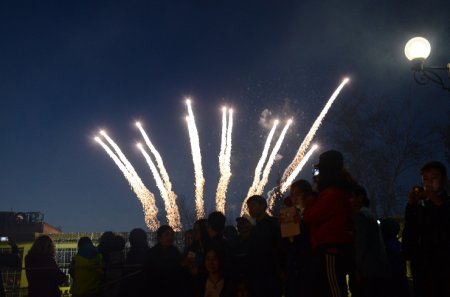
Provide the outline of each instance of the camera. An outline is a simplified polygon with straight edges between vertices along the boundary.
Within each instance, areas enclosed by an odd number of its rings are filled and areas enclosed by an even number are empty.
[[[421,193],[424,192],[424,188],[419,186],[414,186],[413,189],[413,191],[417,193]]]
[[[313,166],[313,176],[318,176],[320,173],[319,169],[316,165],[314,168]]]

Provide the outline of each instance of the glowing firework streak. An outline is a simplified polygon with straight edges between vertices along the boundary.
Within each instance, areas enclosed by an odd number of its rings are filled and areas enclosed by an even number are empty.
[[[227,179],[225,181],[225,193],[228,186],[231,176],[231,159],[232,139],[233,119],[233,111],[231,108],[229,111],[229,116],[227,132],[226,146],[225,155],[225,170]]]
[[[118,145],[108,136],[106,132],[102,130],[100,133],[107,141],[112,147],[121,161],[129,172],[131,173],[133,177],[138,178],[140,179],[137,173],[134,168],[123,153],[122,152]]]
[[[233,112],[230,108],[229,113],[228,125],[227,123],[226,112],[226,108],[223,108],[222,125],[221,150],[219,156],[219,164],[220,174],[221,174],[216,192],[216,209],[221,212],[225,214],[226,193],[231,177],[231,148],[232,144],[231,140],[232,136],[233,118],[232,116]]]
[[[188,112],[189,116],[187,118],[189,134],[194,167],[195,175],[195,187],[196,185],[195,194],[195,201],[197,218],[204,218],[204,203],[203,196],[205,180],[203,174],[203,172],[201,160],[202,160],[201,155],[198,132],[196,127],[194,115],[191,106],[191,101],[187,98],[186,103],[188,108]]]
[[[311,156],[318,147],[317,145],[313,145],[312,147],[304,157],[303,157],[301,161],[294,170],[293,172],[287,180],[283,183],[282,184],[281,189],[281,193],[284,193],[288,188],[294,181],[298,174],[303,168],[306,163],[307,163]]]
[[[261,195],[263,192],[265,185],[267,184],[269,175],[274,162],[286,134],[289,127],[292,123],[292,119],[289,119],[286,124],[281,133],[269,157],[265,167],[263,171],[262,178],[256,190],[256,195]]]
[[[264,164],[266,160],[272,139],[276,130],[276,128],[279,122],[278,120],[275,120],[271,130],[266,140],[260,160],[259,160],[255,169],[254,178],[253,182],[250,188],[249,189],[246,199],[245,199],[241,208],[241,216],[248,212],[246,202],[249,197],[256,194],[256,191],[260,181],[261,173]]]
[[[172,206],[167,189],[165,187],[162,179],[155,165],[148,154],[144,149],[141,143],[137,144],[137,146],[140,150],[150,168],[164,202],[168,220],[169,225],[176,231],[181,231],[181,226],[180,221],[178,213],[178,209],[174,209]]]
[[[219,170],[221,174],[222,175],[224,171],[224,161],[226,145],[227,127],[227,108],[223,106],[222,111],[222,123],[221,142],[221,146],[219,156]]]
[[[169,223],[175,231],[180,231],[182,226],[181,225],[180,217],[178,207],[176,201],[177,196],[172,190],[172,185],[169,176],[165,167],[161,156],[152,143],[149,138],[142,126],[141,123],[137,122],[136,125],[141,133],[147,146],[148,146],[151,152],[154,156],[158,167],[160,176],[162,179],[165,189],[167,193],[168,202],[172,210],[171,212],[173,217],[172,220],[174,224]]]
[[[293,181],[297,175],[300,170],[295,170],[304,157],[305,153],[322,122],[322,121],[326,114],[344,86],[348,83],[349,79],[345,78],[339,86],[332,95],[319,115],[313,124],[305,138],[299,148],[294,159],[291,163],[286,169],[281,180],[281,184],[287,185],[287,180]],[[286,187],[281,193],[283,193],[288,188]]]
[[[103,148],[112,159],[119,168],[130,185],[131,189],[133,190],[143,206],[145,221],[148,227],[152,231],[156,231],[159,226],[159,221],[157,220],[157,216],[158,210],[156,206],[154,197],[152,193],[144,186],[141,180],[137,176],[137,178],[130,173],[120,159],[116,155],[99,137],[95,137],[95,139]]]

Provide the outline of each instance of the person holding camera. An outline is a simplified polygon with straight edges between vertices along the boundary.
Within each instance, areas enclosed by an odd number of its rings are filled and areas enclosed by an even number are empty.
[[[310,241],[313,254],[315,259],[313,292],[314,296],[330,296],[335,297],[348,296],[347,289],[346,275],[351,272],[353,259],[352,253],[353,231],[352,219],[353,215],[350,200],[354,196],[353,192],[356,183],[350,175],[344,168],[344,161],[343,156],[339,151],[329,150],[319,155],[319,163],[315,166],[318,170],[314,178],[317,184],[318,196],[308,202],[303,213],[304,222],[310,229]]]
[[[413,276],[414,296],[450,296],[450,199],[445,190],[447,179],[447,171],[445,165],[437,161],[433,161],[424,165],[421,170],[421,174],[423,187],[416,186],[410,191],[408,201],[405,212],[405,225],[403,233],[402,246],[404,252],[408,260],[410,260],[411,270]]]
[[[16,269],[21,267],[21,259],[20,257],[18,248],[14,241],[11,238],[7,237],[2,237],[2,239],[4,238],[4,241],[9,243],[11,247],[11,252],[9,253],[0,253],[0,297],[2,297],[6,296],[6,295],[2,279],[2,274],[1,272],[3,268],[16,268]]]

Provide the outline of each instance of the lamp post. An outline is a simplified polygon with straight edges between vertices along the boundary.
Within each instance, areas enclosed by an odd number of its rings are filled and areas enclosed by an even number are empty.
[[[450,79],[450,63],[443,67],[429,66],[425,66],[425,61],[430,54],[431,50],[431,45],[425,38],[421,37],[414,37],[407,42],[405,46],[405,54],[408,59],[412,62],[412,71],[414,71],[414,78],[417,83],[421,85],[424,85],[431,81],[440,85],[444,89],[450,91],[450,87],[446,87],[440,75],[436,73],[436,70],[446,70]]]

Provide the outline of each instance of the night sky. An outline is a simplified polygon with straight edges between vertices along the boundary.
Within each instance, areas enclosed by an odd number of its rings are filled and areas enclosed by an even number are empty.
[[[232,161],[233,175],[228,193],[229,215],[233,220],[248,189],[268,131],[259,121],[265,108],[273,113],[268,119],[293,117],[295,121],[280,152],[283,157],[274,167],[267,190],[274,185],[276,177],[291,161],[304,136],[328,98],[344,77],[349,75],[351,82],[334,104],[345,105],[345,97],[354,90],[375,98],[386,98],[384,104],[395,106],[395,101],[408,96],[418,105],[428,102],[422,118],[417,121],[418,128],[432,118],[446,118],[450,103],[449,93],[435,85],[421,86],[415,83],[403,50],[406,41],[415,36],[424,36],[433,44],[429,64],[444,65],[450,62],[450,2],[446,1],[351,1],[121,1],[1,1],[0,6],[0,117],[1,143],[0,198],[2,211],[42,211],[47,222],[68,232],[85,231],[128,231],[135,227],[145,227],[141,205],[119,170],[93,138],[100,129],[105,129],[121,147],[147,186],[156,196],[160,212],[164,212],[163,203],[144,159],[134,145],[141,138],[133,122],[140,120],[163,158],[175,191],[193,210],[194,190],[194,175],[185,117],[184,97],[191,96],[199,131],[206,182],[206,210],[212,210],[218,175],[217,156],[220,148],[221,108],[225,103],[235,109]],[[327,124],[326,119],[316,139],[323,150],[332,148],[320,141]],[[300,176],[310,178],[310,170],[306,169]]]

